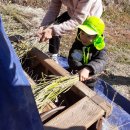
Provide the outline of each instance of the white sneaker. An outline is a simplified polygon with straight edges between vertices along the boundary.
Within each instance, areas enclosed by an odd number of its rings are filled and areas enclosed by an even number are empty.
[[[46,55],[51,58],[51,57],[53,54],[49,52],[45,52]]]
[[[58,64],[59,64],[58,59],[58,54],[52,54],[51,59],[52,59]]]
[[[53,54],[49,52],[46,52],[45,54],[55,61],[58,65],[59,64],[58,59],[58,54]]]

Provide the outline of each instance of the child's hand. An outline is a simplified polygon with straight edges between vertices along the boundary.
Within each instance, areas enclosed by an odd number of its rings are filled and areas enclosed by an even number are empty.
[[[79,74],[79,79],[80,81],[84,81],[90,79],[89,75],[90,71],[86,68],[83,69],[78,72]]]

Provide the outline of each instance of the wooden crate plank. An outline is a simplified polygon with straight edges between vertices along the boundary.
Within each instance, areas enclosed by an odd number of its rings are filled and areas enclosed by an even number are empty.
[[[40,61],[43,66],[44,66],[55,75],[65,76],[70,75],[70,73],[58,64],[56,63],[46,55],[36,48],[33,48],[30,52],[30,53],[34,58],[34,56]],[[86,86],[86,85],[79,81],[80,82],[76,82],[78,83],[73,86],[75,87],[72,87],[72,90],[76,92],[79,96],[83,97],[87,95],[89,97],[93,97],[96,93]]]
[[[44,125],[44,126],[55,127],[63,129],[71,127],[79,126],[83,126],[87,128],[91,127],[90,126],[104,115],[104,110],[99,107],[98,105],[91,101],[88,97],[85,97],[70,107],[54,118],[45,124]],[[47,130],[46,128],[45,130]]]
[[[36,86],[36,84],[28,74],[24,71],[25,75],[27,78],[31,86],[32,88],[32,86]]]
[[[47,68],[48,68],[48,70],[52,72],[54,74],[59,76],[63,75],[62,76],[70,75],[70,73],[64,69],[59,65],[57,64],[45,54],[41,52],[41,51],[36,48],[33,48],[30,52],[31,55],[35,57],[39,60],[41,64]]]
[[[36,59],[40,61],[40,63],[44,66],[55,75],[59,75],[63,76],[70,75],[70,73],[66,70],[56,63],[46,55],[42,52],[36,48],[33,48],[30,52],[31,55],[36,57]],[[77,95],[80,95],[78,96],[83,97],[88,96],[86,97],[92,98],[93,101],[106,111],[106,115],[108,116],[109,115],[111,111],[111,107],[109,103],[106,103],[104,99],[101,99],[105,102],[104,104],[98,103],[98,99],[95,98],[95,96],[97,96],[95,92],[88,87],[83,83],[79,81],[71,88]]]
[[[112,110],[112,108],[111,104],[108,103],[102,98],[98,95],[96,94],[95,96],[91,98],[94,102],[102,108],[105,112],[105,117],[107,117],[111,114]]]
[[[81,97],[89,96],[87,97],[91,98],[96,95],[96,94],[97,93],[92,90],[87,86],[83,83],[79,81],[71,88],[77,95],[79,95]]]
[[[42,114],[51,110],[57,107],[52,101],[48,101],[50,102],[43,108],[41,115]],[[31,87],[36,86],[36,84],[30,76],[24,71],[25,75],[27,78],[31,86]]]

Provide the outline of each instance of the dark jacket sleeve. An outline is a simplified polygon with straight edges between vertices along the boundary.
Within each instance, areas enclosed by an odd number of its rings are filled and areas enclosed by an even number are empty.
[[[71,48],[69,52],[68,61],[69,67],[74,70],[79,70],[80,67],[83,66],[82,62],[78,61],[73,59],[72,54],[74,51],[74,50],[78,49],[76,50],[82,50],[82,43],[81,43],[76,39]]]
[[[105,47],[103,50],[99,51],[95,49],[93,50],[92,51],[90,55],[92,55],[90,59],[88,64],[84,65],[82,61],[80,62],[76,60],[73,59],[72,54],[74,51],[74,50],[78,49],[76,50],[82,50],[83,45],[81,45],[83,44],[79,42],[81,41],[76,40],[72,46],[72,48],[70,50],[68,60],[69,65],[71,69],[76,70],[80,70],[84,68],[86,68],[90,70],[90,75],[94,75],[99,73],[103,71],[106,65],[107,61],[107,51]]]
[[[92,69],[91,75],[92,73],[92,75],[97,74],[103,71],[106,65],[107,61],[107,51],[105,47],[103,50],[99,51],[93,56],[92,57],[91,61],[86,65],[83,67],[88,67]]]

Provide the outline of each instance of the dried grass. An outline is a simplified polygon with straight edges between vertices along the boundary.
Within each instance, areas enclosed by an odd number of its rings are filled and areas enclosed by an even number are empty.
[[[11,15],[9,16],[13,17],[13,19],[22,24],[22,27],[23,25],[26,29],[30,29],[28,28],[32,27],[32,22],[31,24],[30,20],[32,16],[29,14],[25,14],[22,12],[21,12],[12,6],[10,5],[6,5],[6,6],[2,4],[1,3],[0,7],[2,11],[2,13],[6,15]]]
[[[71,76],[73,75],[69,76],[50,76],[52,77],[48,76],[49,77],[51,77],[47,80],[44,78],[41,79],[39,84],[35,85],[37,86],[32,86],[34,95],[38,109],[41,114],[46,105],[52,101],[56,100],[59,95],[64,92],[69,90],[78,80],[79,82],[79,77],[80,76],[76,75]]]

